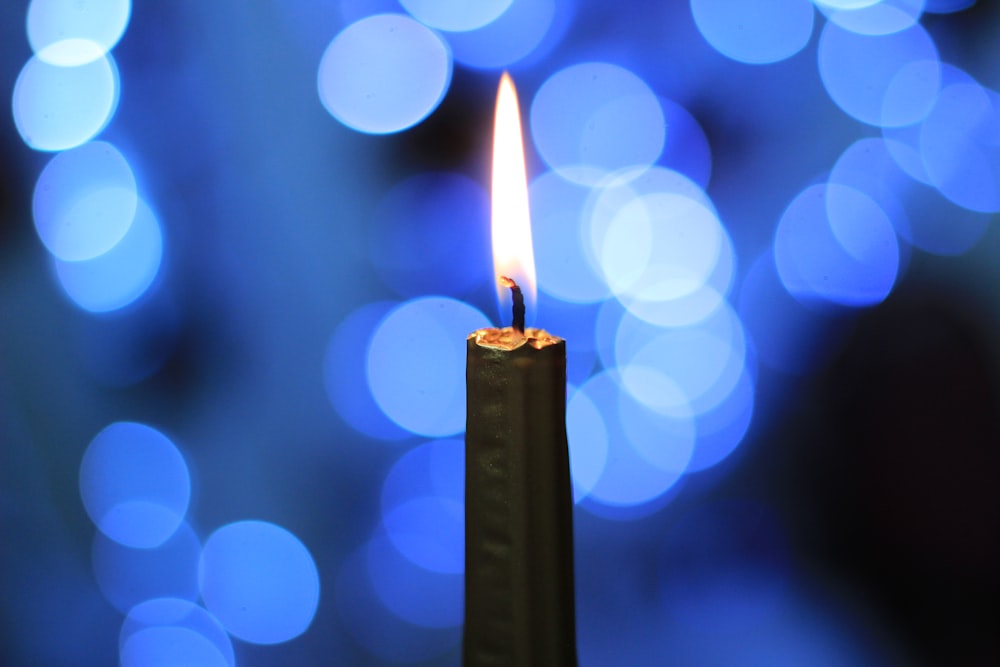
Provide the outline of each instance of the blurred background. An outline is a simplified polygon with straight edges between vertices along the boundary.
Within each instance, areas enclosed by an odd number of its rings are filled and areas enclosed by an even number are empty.
[[[496,82],[507,68],[521,91],[539,291],[527,319],[569,341],[568,427],[574,487],[580,665],[1000,665],[1000,417],[997,355],[1000,303],[1000,6],[981,0],[706,0],[612,3],[592,0],[299,0],[292,2],[15,0],[0,7],[0,80],[10,102],[0,129],[0,603],[3,665],[459,665],[463,562],[464,338],[474,328],[508,323],[497,304],[489,242],[489,156]]]

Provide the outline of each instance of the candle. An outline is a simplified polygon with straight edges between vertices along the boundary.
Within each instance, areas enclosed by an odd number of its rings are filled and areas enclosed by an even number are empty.
[[[510,78],[504,73],[498,94],[494,141],[492,211],[494,262],[499,290],[510,290],[514,313],[513,327],[475,330],[467,340],[467,362],[465,624],[463,642],[464,667],[505,666],[576,666],[573,560],[572,502],[565,420],[566,384],[565,341],[538,328],[524,327],[524,292],[534,295],[534,275],[523,150],[516,94]]]

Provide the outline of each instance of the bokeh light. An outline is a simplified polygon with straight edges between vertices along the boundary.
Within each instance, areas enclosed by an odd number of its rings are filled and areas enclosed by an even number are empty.
[[[660,165],[684,174],[703,189],[707,187],[711,176],[712,166],[712,156],[708,140],[698,120],[686,109],[675,101],[660,96],[660,102],[665,118],[666,132],[664,149],[659,161]]]
[[[370,255],[372,263],[385,283],[402,296],[409,297],[429,294],[463,296],[482,285],[489,276],[482,268],[491,266],[489,235],[489,200],[485,189],[467,176],[444,172],[426,172],[406,179],[388,191],[379,203],[368,232]]]
[[[385,316],[373,334],[367,352],[367,380],[376,402],[386,415],[403,428],[417,434],[432,437],[446,437],[465,430],[465,397],[464,374],[467,336],[477,329],[490,326],[488,319],[478,310],[460,301],[443,297],[425,297],[404,303]]]
[[[33,149],[44,151],[60,151],[79,146],[98,135],[111,119],[118,105],[120,83],[117,68],[109,54],[80,65],[65,67],[44,61],[40,56],[34,56],[24,65],[14,85],[13,98],[13,114],[16,128],[24,142]]]
[[[588,235],[593,259],[611,289],[622,302],[648,320],[662,324],[692,322],[705,316],[718,305],[719,297],[727,291],[732,277],[732,247],[710,201],[700,187],[678,172],[657,167],[638,175],[633,171],[624,171],[596,190],[588,204],[583,234]]]
[[[425,496],[409,500],[388,511],[383,517],[383,525],[393,545],[410,561],[430,571],[453,574],[464,572],[464,507],[462,503],[450,498],[435,496]]]
[[[620,369],[618,379],[620,385],[619,406],[620,425],[633,451],[646,463],[661,471],[678,476],[676,480],[671,480],[671,485],[680,479],[680,474],[687,472],[687,467],[693,452],[696,437],[695,424],[690,406],[682,402],[682,390],[670,379],[661,374],[648,373],[644,367],[636,365]],[[635,399],[635,393],[641,393],[649,385],[654,385],[661,393],[661,399],[652,407]],[[633,388],[640,386],[640,390],[633,390],[624,384],[629,380]],[[638,380],[628,375],[638,375]]]
[[[393,302],[371,302],[359,308],[342,319],[329,341],[323,361],[324,382],[327,395],[338,415],[356,431],[373,438],[389,441],[404,440],[412,435],[386,416],[375,401],[368,383],[366,373],[367,358],[365,352],[372,336],[380,322],[397,304]]]
[[[618,329],[623,316],[627,312],[623,305],[616,299],[610,299],[602,303],[598,311],[593,330],[594,342],[601,365],[607,369],[615,368],[617,362],[615,355],[615,345]]]
[[[670,417],[675,418],[674,437],[687,433],[693,418],[696,442],[685,472],[692,472],[714,466],[732,453],[742,442],[753,417],[755,401],[753,375],[755,361],[740,319],[726,301],[720,299],[716,308],[693,325],[663,327],[648,322],[627,310],[615,299],[604,303],[593,328],[603,366],[621,373],[620,383],[644,410],[635,405],[628,406],[637,423],[643,424],[649,421],[643,414],[652,411],[666,418],[659,427],[670,431]],[[603,430],[603,416],[589,419],[586,427],[580,429],[581,449],[596,439],[585,434],[587,429]],[[639,442],[655,442],[656,428],[651,428],[654,438]],[[573,424],[567,416],[568,428]]]
[[[697,436],[695,448],[687,467],[688,473],[704,470],[716,465],[725,460],[743,441],[752,423],[756,401],[755,396],[755,386],[751,371],[752,362],[745,364],[733,388],[720,403],[710,410],[696,415],[695,425]]]
[[[600,263],[606,278],[615,293],[647,301],[665,301],[689,295],[703,286],[716,266],[722,244],[722,228],[712,212],[694,200],[672,193],[656,193],[636,197],[617,211],[600,241]]]
[[[446,628],[461,625],[464,563],[464,444],[461,440],[449,439],[425,442],[400,457],[386,476],[381,493],[382,528],[367,546],[367,562],[373,588],[386,607],[401,618],[418,626],[430,628]]]
[[[929,179],[948,199],[969,210],[987,213],[1000,212],[1000,96],[994,91],[985,89],[964,72],[948,65],[944,73],[942,89],[933,108],[923,123],[920,132],[920,151]]]
[[[956,255],[968,251],[983,236],[989,225],[990,216],[959,208],[944,198],[938,190],[914,180],[900,168],[889,151],[888,141],[877,138],[865,138],[855,142],[841,154],[830,173],[829,182],[842,184],[857,189],[875,200],[890,219],[898,235],[912,245],[927,252],[943,255]]]
[[[739,317],[726,305],[695,326],[656,329],[628,314],[623,316],[615,341],[616,357],[624,386],[639,402],[655,411],[668,414],[677,409],[691,410],[695,415],[711,410],[724,400],[734,388],[744,369],[746,343]]]
[[[547,171],[532,181],[529,191],[533,241],[539,289],[561,300],[576,303],[590,303],[600,301],[610,296],[610,290],[599,274],[595,271],[580,231],[585,204],[590,194],[590,189],[562,178],[557,171]]]
[[[823,84],[831,98],[845,113],[862,122],[875,126],[904,126],[918,122],[926,116],[934,103],[939,85],[935,64],[939,59],[937,49],[932,39],[923,27],[918,24],[894,34],[879,36],[862,35],[844,29],[833,23],[827,23],[822,32],[818,48],[819,70]]]
[[[108,251],[92,259],[73,262],[53,259],[55,270],[61,286],[73,302],[83,309],[92,312],[107,312],[122,308],[132,303],[146,292],[158,274],[163,254],[163,238],[158,220],[145,202],[138,199],[134,220],[121,240]]]
[[[608,451],[608,435],[601,412],[587,394],[570,387],[568,392],[569,398],[567,404],[566,425],[569,450],[570,469],[573,488],[574,502],[580,502],[590,491],[601,477],[607,461]]]
[[[94,3],[83,3],[76,0],[32,0],[28,7],[26,25],[29,43],[37,56],[51,64],[64,67],[71,67],[86,64],[110,52],[122,36],[129,22],[131,7],[131,0],[106,0]]]
[[[703,189],[689,177],[675,170],[657,166],[648,169],[640,168],[626,168],[603,179],[593,191],[585,212],[590,234],[592,251],[596,257],[601,246],[600,240],[605,233],[611,219],[619,210],[637,196],[659,193],[670,193],[679,195],[693,200],[714,212],[714,205]]]
[[[399,0],[400,4],[413,16],[427,26],[446,31],[461,32],[478,29],[494,21],[510,7],[512,0],[480,0],[474,3],[469,3],[462,0]]]
[[[837,0],[816,0],[816,5],[830,21],[851,32],[869,35],[887,35],[909,28],[919,21],[924,10],[925,0],[865,0],[857,2],[841,2]]]
[[[381,602],[393,613],[407,622],[423,628],[453,628],[461,625],[463,618],[463,571],[447,572],[425,568],[404,556],[391,541],[383,536],[376,536],[367,545],[367,564],[372,587]]]
[[[756,362],[739,317],[723,298],[698,322],[663,327],[639,317],[613,299],[602,304],[591,328],[603,367],[613,369],[620,385],[634,399],[619,406],[628,436],[641,453],[646,447],[650,458],[664,457],[668,466],[676,466],[676,460],[669,458],[679,451],[687,457],[687,444],[678,449],[677,443],[695,439],[684,473],[707,469],[726,459],[742,443],[753,418],[755,403],[754,375]],[[567,419],[572,459],[586,456],[592,470],[603,469],[608,444],[604,416],[596,407],[591,411],[583,393],[571,393]],[[636,518],[631,512],[608,512],[607,506],[590,504],[587,508],[615,520]],[[778,350],[782,353],[797,349],[781,342]],[[584,407],[577,416],[573,409],[578,401]],[[646,506],[652,512],[661,499]],[[771,302],[765,301],[761,307],[766,311]],[[580,425],[574,429],[574,419],[579,419]],[[673,451],[663,444],[672,442]],[[792,300],[781,290],[784,299]]]
[[[735,254],[731,239],[715,215],[714,205],[701,188],[686,176],[671,169],[655,167],[647,170],[625,170],[594,190],[585,208],[585,223],[581,228],[591,261],[602,271],[622,269],[619,277],[604,276],[616,295],[629,311],[641,319],[660,326],[681,326],[699,322],[720,306],[734,280]],[[605,242],[613,231],[621,254],[606,254]],[[640,229],[648,237],[644,240],[629,234],[632,227]],[[645,261],[632,263],[628,260],[638,254]]]
[[[229,665],[215,645],[202,635],[185,627],[173,626],[157,626],[136,631],[122,646],[120,654],[121,667],[167,667],[171,665],[197,665],[205,667],[225,667]]]
[[[657,326],[672,327],[693,325],[708,317],[724,304],[725,295],[707,282],[689,294],[677,298],[667,299],[649,299],[636,297],[629,295],[622,295],[618,297],[632,315]],[[731,261],[718,263],[715,273],[710,279],[724,274],[731,279],[733,267]],[[732,257],[732,252],[724,252],[719,255],[729,261]],[[724,249],[728,251],[732,248],[727,244]]]
[[[199,598],[198,577],[198,561],[202,545],[186,520],[169,539],[157,547],[145,549],[127,547],[109,539],[100,532],[96,532],[91,552],[92,564],[96,581],[106,599],[118,610],[125,613],[138,604],[150,599],[165,597],[195,601]]]
[[[658,98],[644,81],[627,69],[610,63],[588,62],[567,67],[550,76],[537,91],[531,104],[530,125],[532,136],[540,155],[550,167],[567,179],[586,185],[594,185],[610,173],[627,167],[652,165],[662,153],[665,139],[665,122]]]
[[[319,603],[320,587],[318,571],[309,551],[301,541],[286,529],[269,522],[248,520],[228,524],[216,530],[205,542],[199,565],[199,579],[201,594],[206,607],[222,624],[229,633],[245,641],[258,644],[273,644],[287,641],[301,635],[311,624]]]
[[[740,62],[752,64],[764,64],[777,62],[793,56],[806,46],[812,33],[815,12],[811,0],[757,0],[751,3],[740,0],[691,0],[691,10],[698,29],[709,44],[723,55]]]
[[[557,11],[557,0],[512,0],[507,9],[495,20],[477,30],[458,33],[449,33],[447,37],[456,61],[468,67],[480,69],[494,69],[511,65],[545,50],[546,45],[551,46],[559,37],[553,29]]]
[[[425,442],[408,451],[398,459],[387,474],[383,483],[381,497],[381,511],[384,516],[413,499],[423,497],[438,497],[461,504],[464,500],[464,472],[465,452],[464,441],[457,439],[443,439]]]
[[[837,184],[807,186],[787,207],[779,223],[774,240],[775,261],[782,282],[792,295],[807,301],[816,297],[847,306],[867,306],[881,302],[889,293],[895,283],[899,267],[899,248],[893,227],[886,214],[873,199],[849,186]]]
[[[191,490],[190,476],[184,457],[173,443],[159,431],[143,424],[132,422],[114,422],[96,435],[86,449],[80,466],[79,483],[84,506],[93,523],[109,538],[128,547],[149,548],[161,545],[180,527],[187,511]]]
[[[593,450],[607,449],[606,461],[601,475],[589,490],[588,501],[611,506],[630,506],[648,503],[660,497],[683,476],[694,447],[694,420],[680,410],[669,416],[655,413],[640,404],[622,389],[618,375],[613,371],[604,371],[594,376],[579,388],[604,418],[604,430],[595,429],[591,432],[574,436],[586,438],[585,442],[573,446]],[[587,502],[582,507],[591,508]]]
[[[388,13],[398,13],[401,5],[398,0],[339,0],[338,5],[339,15],[344,24],[349,24],[372,15]]]
[[[321,57],[318,74],[319,99],[330,114],[349,127],[362,132],[380,134],[396,132],[411,127],[422,120],[438,106],[450,85],[453,63],[448,47],[436,33],[409,17],[398,14],[381,14],[360,20],[348,26],[335,37]]]
[[[873,6],[883,1],[881,0],[813,0],[814,4],[822,10],[826,9],[831,10],[855,10]]]
[[[911,125],[925,119],[936,100],[941,80],[941,64],[936,60],[918,60],[902,66],[889,83],[882,104],[880,125],[885,128]]]
[[[889,127],[882,128],[882,135],[887,150],[901,170],[918,182],[929,185],[933,185],[927,172],[920,150],[920,137],[922,124],[895,128]]]
[[[52,254],[65,261],[77,261],[91,259],[108,251],[124,237],[133,222],[138,204],[135,178],[128,162],[113,145],[100,141],[95,141],[61,153],[52,158],[38,177],[33,198],[33,211],[35,227],[39,237]]]
[[[201,607],[185,599],[163,597],[146,601],[132,608],[123,622],[119,638],[120,660],[122,667],[166,667],[170,665],[197,665],[201,667],[235,667],[236,663],[231,641],[218,620]]]

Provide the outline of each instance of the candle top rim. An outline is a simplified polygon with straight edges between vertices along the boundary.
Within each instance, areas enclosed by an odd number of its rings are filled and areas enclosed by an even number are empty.
[[[498,328],[493,327],[476,330],[468,336],[468,340],[473,340],[478,346],[504,350],[514,350],[526,345],[539,349],[564,342],[563,339],[539,328],[527,327],[522,333],[511,327]]]

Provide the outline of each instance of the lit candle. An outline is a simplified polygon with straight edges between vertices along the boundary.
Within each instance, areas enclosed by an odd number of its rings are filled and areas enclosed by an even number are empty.
[[[492,195],[492,232],[494,263],[502,303],[509,288],[515,306],[513,327],[481,329],[469,335],[467,358],[465,622],[463,644],[464,667],[513,666],[576,666],[572,515],[572,502],[565,420],[566,384],[565,341],[540,329],[524,327],[524,299],[534,303],[535,286],[523,145],[516,92],[508,75],[504,73],[498,93],[494,141]]]

